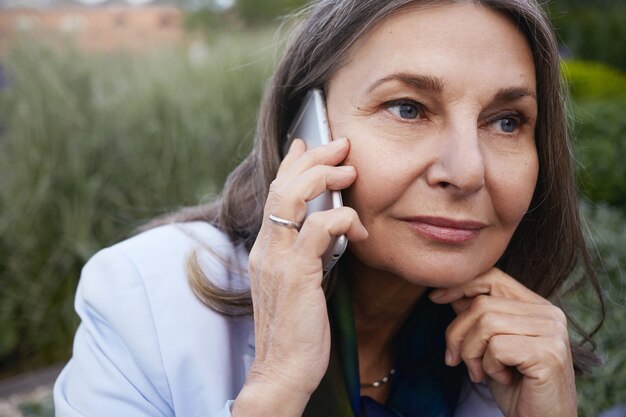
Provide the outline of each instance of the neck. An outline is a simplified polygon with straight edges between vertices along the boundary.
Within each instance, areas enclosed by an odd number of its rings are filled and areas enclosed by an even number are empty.
[[[395,335],[424,291],[426,287],[416,286],[397,276],[384,271],[376,270],[365,265],[348,253],[347,258],[349,275],[347,276],[350,286],[353,306],[358,348],[359,366],[363,382],[382,378],[392,367],[393,361],[391,350],[392,341]]]

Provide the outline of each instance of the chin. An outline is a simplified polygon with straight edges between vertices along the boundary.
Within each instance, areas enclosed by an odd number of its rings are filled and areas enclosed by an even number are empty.
[[[451,288],[465,284],[476,278],[476,277],[491,268],[486,268],[478,272],[473,268],[468,268],[463,270],[452,270],[444,272],[432,271],[422,274],[407,274],[401,275],[403,279],[411,283],[411,284],[435,288]]]
[[[358,250],[366,248],[353,246],[351,251],[354,255],[366,269],[377,270],[386,275],[391,275],[402,279],[414,285],[438,288],[449,288],[465,284],[491,269],[501,256],[503,251],[482,251],[477,253],[473,251],[455,251],[451,252],[438,250],[434,251],[424,250],[416,257],[415,252],[403,254],[395,251],[374,253]]]

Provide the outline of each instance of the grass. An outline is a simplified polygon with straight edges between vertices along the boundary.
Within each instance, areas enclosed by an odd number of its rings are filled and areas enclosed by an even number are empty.
[[[81,266],[95,251],[128,235],[137,225],[163,212],[211,198],[219,189],[225,176],[249,150],[260,96],[273,65],[272,31],[228,33],[193,46],[168,49],[141,55],[84,55],[71,48],[59,50],[38,42],[22,41],[2,63],[9,77],[0,93],[0,306],[0,372],[10,373],[68,358],[77,321],[72,304]],[[579,378],[580,415],[590,417],[619,401],[626,400],[626,355],[622,323],[626,322],[626,282],[620,267],[626,264],[626,222],[620,209],[584,204],[588,227],[599,252],[598,270],[608,299],[606,324],[597,337],[606,357],[606,365],[591,378]],[[582,291],[571,302],[572,309],[585,321],[593,319],[595,308],[588,292]]]
[[[0,93],[0,268],[0,364],[5,370],[16,362],[34,366],[67,358],[77,321],[72,303],[81,265],[98,249],[122,238],[143,222],[160,213],[210,197],[218,191],[226,175],[247,152],[251,142],[259,100],[272,65],[272,31],[258,31],[253,33],[227,35],[193,47],[162,50],[152,54],[85,56],[73,49],[56,50],[31,41],[21,42],[3,63],[9,76],[5,87]]]

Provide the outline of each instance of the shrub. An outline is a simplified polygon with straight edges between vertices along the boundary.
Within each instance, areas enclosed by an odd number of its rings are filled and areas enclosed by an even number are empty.
[[[608,206],[583,203],[581,207],[591,245],[596,251],[595,267],[601,283],[606,305],[606,321],[595,338],[606,362],[592,376],[578,378],[577,385],[579,404],[579,416],[594,417],[601,411],[623,401],[626,390],[626,352],[624,348],[624,332],[623,325],[626,321],[626,277],[621,269],[626,263],[626,219],[620,211]],[[587,327],[591,326],[597,317],[597,303],[592,291],[582,288],[576,292],[575,298],[571,299],[569,307],[576,317],[581,318]]]
[[[626,73],[608,65],[597,62],[574,60],[564,61],[563,68],[563,72],[568,82],[571,94],[574,99],[579,100],[599,99],[600,100],[614,100],[622,103],[626,102]]]
[[[577,178],[585,199],[590,199],[593,203],[583,200],[581,207],[591,247],[596,251],[595,267],[606,299],[606,321],[596,337],[600,350],[605,355],[606,363],[591,377],[582,377],[577,380],[580,416],[592,417],[613,405],[624,400],[623,395],[626,390],[626,355],[623,348],[624,339],[622,325],[626,319],[626,281],[621,266],[626,264],[626,174],[626,122],[623,115],[626,111],[626,74],[603,64],[579,61],[570,61],[565,63],[563,70],[570,87],[572,97],[571,110],[574,122],[575,154],[577,161]],[[581,288],[570,302],[570,309],[589,329],[597,318],[597,304],[592,292]]]
[[[605,1],[590,1],[586,0],[576,1],[553,1],[550,6],[551,18],[560,39],[566,46],[569,54],[574,58],[587,60],[600,61],[626,71],[626,26],[624,22],[626,15],[626,6],[623,2]]]
[[[27,357],[31,366],[67,358],[77,321],[72,302],[81,266],[97,249],[121,239],[148,218],[183,205],[194,204],[218,191],[226,175],[249,148],[261,92],[272,65],[267,45],[271,44],[271,31],[226,35],[210,45],[166,50],[151,55],[135,56],[124,55],[86,56],[73,50],[56,50],[34,43],[23,43],[16,47],[5,62],[8,86],[0,92],[0,286],[0,369]]]
[[[575,152],[579,164],[577,172],[578,182],[584,195],[595,202],[604,202],[621,207],[626,212],[626,158],[626,121],[624,117],[626,106],[612,101],[599,100],[581,102],[574,107],[574,112],[577,122]]]
[[[577,172],[578,181],[583,194],[592,201],[603,202],[622,207],[626,213],[626,166],[623,162],[626,158],[626,120],[623,116],[626,112],[626,74],[620,71],[601,64],[576,61],[569,61],[564,66],[564,74],[568,81],[573,99],[571,110],[574,120],[575,155],[578,161]]]

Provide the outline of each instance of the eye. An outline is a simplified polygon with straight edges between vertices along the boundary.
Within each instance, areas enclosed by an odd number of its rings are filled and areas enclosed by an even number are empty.
[[[503,118],[496,121],[497,126],[504,132],[509,133],[513,133],[518,127],[518,121],[510,117],[505,117],[507,118]]]
[[[498,130],[504,133],[509,134],[514,133],[520,129],[524,124],[528,122],[528,118],[520,114],[512,113],[497,116],[488,123]]]
[[[389,112],[398,117],[409,120],[415,119],[419,117],[423,114],[423,106],[413,100],[405,99],[397,100],[386,103],[386,108]]]

